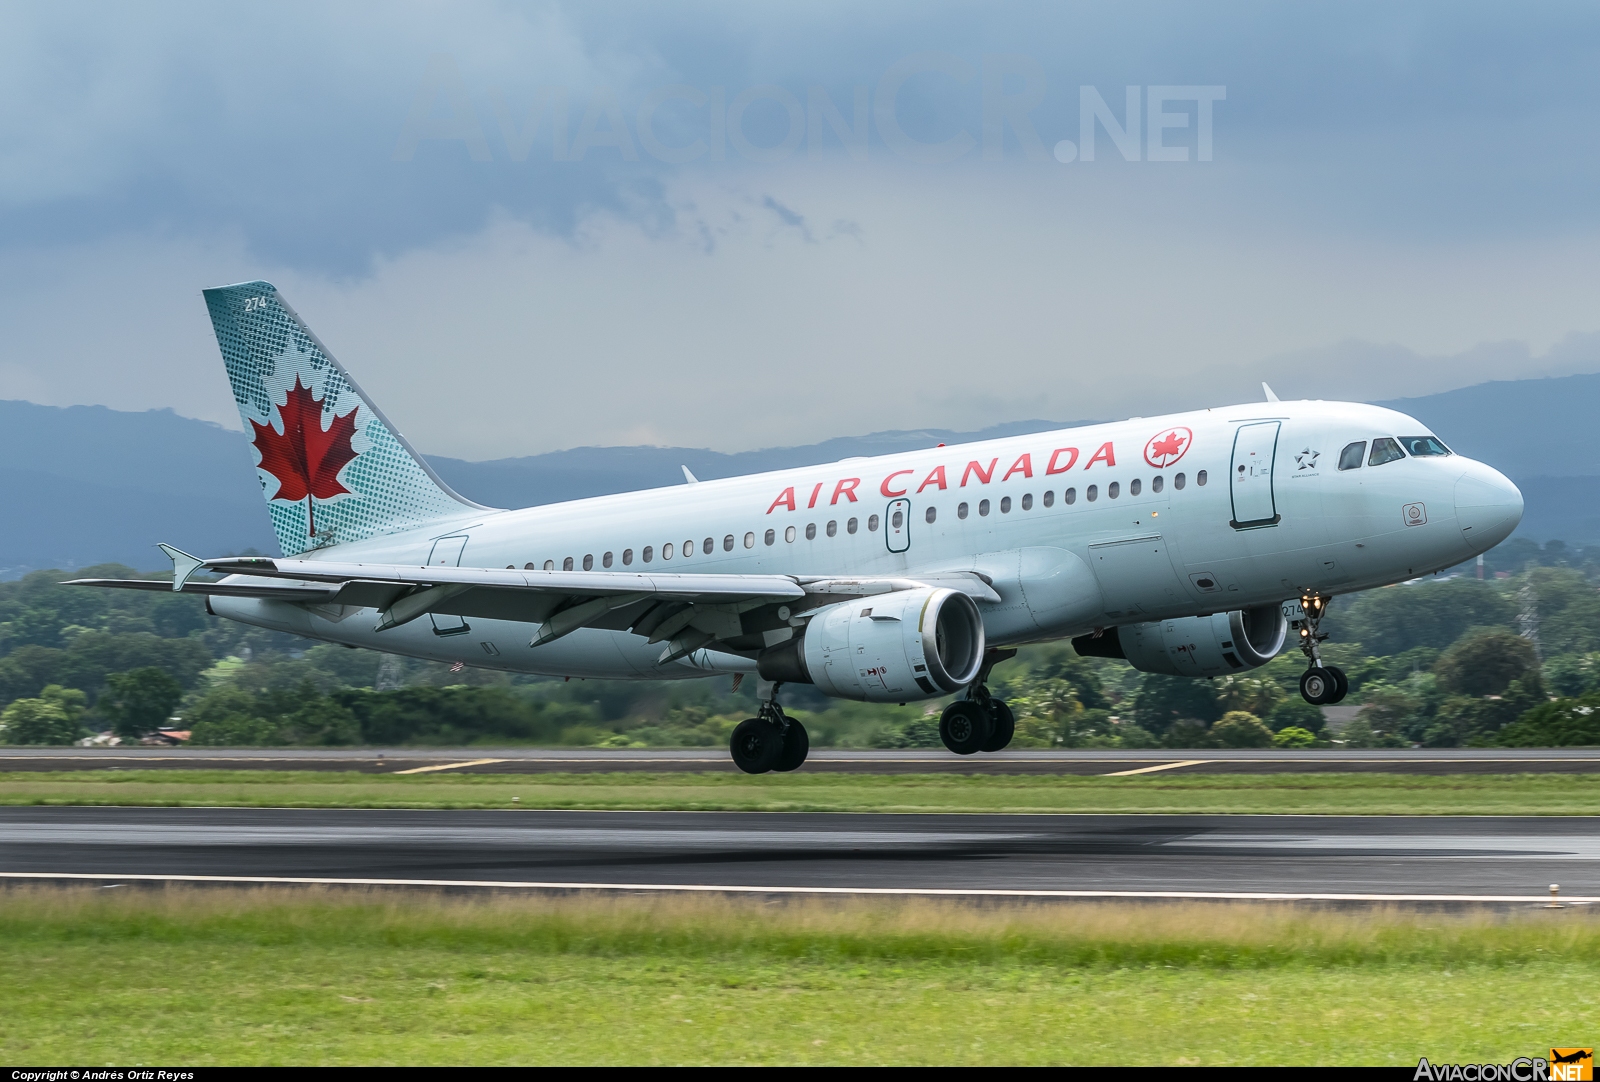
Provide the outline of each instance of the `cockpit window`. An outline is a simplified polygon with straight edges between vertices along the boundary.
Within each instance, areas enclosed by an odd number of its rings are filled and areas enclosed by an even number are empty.
[[[1396,440],[1386,437],[1382,437],[1372,441],[1372,447],[1368,462],[1372,466],[1376,466],[1403,458],[1404,454]]]
[[[1430,435],[1422,436],[1400,437],[1401,445],[1409,455],[1414,457],[1437,456],[1447,456],[1453,453],[1435,437]]]
[[[1341,453],[1338,464],[1338,470],[1343,471],[1361,468],[1366,446],[1366,441],[1359,441],[1347,445]]]

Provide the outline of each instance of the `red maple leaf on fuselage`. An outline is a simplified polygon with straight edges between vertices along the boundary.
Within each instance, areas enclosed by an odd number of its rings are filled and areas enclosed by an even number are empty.
[[[273,499],[296,501],[310,497],[325,499],[350,492],[336,479],[340,470],[357,456],[351,442],[355,429],[356,408],[342,416],[335,415],[326,431],[322,426],[322,400],[315,399],[296,374],[295,386],[287,392],[287,401],[277,408],[283,427],[282,435],[270,426],[250,421],[255,431],[253,443],[262,456],[259,467],[279,480],[279,488]]]
[[[1177,455],[1185,442],[1184,438],[1175,431],[1169,434],[1165,439],[1155,441],[1152,445],[1151,452],[1153,456],[1159,458]]]

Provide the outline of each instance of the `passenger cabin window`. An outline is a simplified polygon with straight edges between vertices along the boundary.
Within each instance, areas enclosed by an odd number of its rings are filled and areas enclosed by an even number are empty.
[[[867,525],[868,532],[876,532],[879,526],[879,516],[875,514],[868,516]]]
[[[814,540],[816,536],[817,531],[815,523],[807,523],[805,530],[805,535],[807,540]]]
[[[573,557],[566,557],[563,562],[563,570],[570,571],[574,569],[574,561]]]
[[[969,514],[969,506],[967,502],[963,501],[958,504],[957,511],[957,515],[958,519],[965,520]]]
[[[937,513],[936,507],[930,505],[925,512],[925,521],[930,524],[934,523],[936,521]]]
[[[1075,503],[1077,496],[1076,488],[1067,488],[1063,494],[1063,500],[1065,504],[1070,505]]]
[[[736,540],[734,534],[727,534],[723,540],[723,547],[724,551],[731,551],[735,548]]]
[[[642,551],[641,558],[644,563],[648,563],[652,561],[653,555],[653,546],[645,546]]]
[[[1153,493],[1160,493],[1163,491],[1164,481],[1162,475],[1155,475],[1151,481],[1151,488]]]
[[[623,550],[622,559],[623,566],[628,566],[632,564],[634,556],[634,552],[631,548]]]
[[[1196,482],[1198,486],[1205,486],[1208,479],[1208,475],[1206,470],[1199,470],[1196,475]],[[1182,487],[1181,482],[1178,487]]]
[[[1410,437],[1400,437],[1399,441],[1405,452],[1414,457],[1443,456],[1451,455],[1453,453],[1434,436],[1412,436]]]
[[[1098,487],[1095,485],[1089,485],[1086,490],[1086,498],[1089,502],[1093,502],[1097,499],[1098,493]]]
[[[986,499],[979,502],[978,511],[980,516],[987,516],[990,512],[990,501]]]
[[[1129,485],[1129,491],[1130,495],[1136,496],[1140,494],[1141,490],[1141,479],[1133,479]]]
[[[583,570],[588,571],[592,570],[594,565],[594,558],[592,554],[587,554],[583,557],[582,566]]]
[[[1053,490],[1048,490],[1043,493],[1042,500],[1043,506],[1047,508],[1052,507],[1054,503],[1054,494]]]
[[[1367,465],[1376,466],[1403,458],[1404,454],[1396,440],[1386,437],[1382,437],[1372,441],[1372,446]]]
[[[775,543],[776,537],[775,531],[772,529],[765,530],[764,539],[764,545],[771,546]]]
[[[1118,498],[1120,493],[1120,484],[1117,482],[1111,482],[1107,488],[1107,493],[1110,499],[1114,499]]]
[[[1361,467],[1366,448],[1366,441],[1359,441],[1347,445],[1340,454],[1338,469],[1342,471],[1357,469]]]
[[[793,543],[796,536],[796,530],[794,526],[789,526],[785,529],[784,536],[785,543]]]
[[[716,545],[715,538],[708,537],[703,540],[702,546],[702,550],[705,554],[709,555],[714,552]]]
[[[749,549],[753,548],[755,546],[756,536],[754,532],[747,532],[744,536],[744,548]]]
[[[829,537],[835,537],[837,534],[837,520],[831,520],[827,523],[826,530],[826,535]]]
[[[553,571],[555,568],[555,564],[553,560],[546,560],[543,566],[545,571]]]
[[[1010,513],[1012,506],[1012,502],[1011,497],[1007,496],[1001,499],[1000,504],[1000,509],[1001,513],[1006,514]]]
[[[846,525],[847,533],[854,535],[858,530],[858,519],[853,517],[848,520]]]
[[[1033,505],[1033,497],[1031,493],[1023,495],[1020,502],[1022,510],[1026,511],[1031,509]]]
[[[1174,485],[1175,489],[1180,491],[1184,489],[1186,485],[1186,475],[1180,472],[1174,476]]]

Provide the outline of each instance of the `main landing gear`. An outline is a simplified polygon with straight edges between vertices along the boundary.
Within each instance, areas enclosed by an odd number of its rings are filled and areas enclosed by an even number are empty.
[[[942,713],[940,721],[940,737],[947,749],[957,754],[968,755],[981,751],[996,752],[1008,746],[1014,734],[1015,720],[1011,710],[1004,701],[991,695],[986,685],[987,679],[994,665],[1015,656],[1016,650],[989,650],[977,677],[967,690],[967,697],[950,703]]]
[[[1300,692],[1307,703],[1318,706],[1335,704],[1344,699],[1349,687],[1345,673],[1339,667],[1322,665],[1319,644],[1329,636],[1320,630],[1320,622],[1326,612],[1329,599],[1317,593],[1307,593],[1300,598],[1304,618],[1297,622],[1301,649],[1311,664],[1300,679]]]
[[[730,750],[734,763],[745,773],[758,774],[772,771],[785,772],[795,770],[805,762],[809,751],[809,738],[804,726],[784,713],[777,701],[778,683],[773,683],[769,697],[762,700],[756,717],[745,720],[735,727],[730,740]]]

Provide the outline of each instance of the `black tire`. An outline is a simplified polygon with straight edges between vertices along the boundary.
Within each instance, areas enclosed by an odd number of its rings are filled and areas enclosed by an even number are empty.
[[[962,755],[970,755],[984,749],[993,731],[993,724],[986,710],[977,703],[970,700],[957,700],[946,707],[941,716],[940,727],[941,740],[949,751]]]
[[[734,762],[744,773],[759,774],[771,771],[778,765],[784,749],[784,738],[778,727],[764,719],[752,718],[740,723],[733,732],[730,741],[730,751]]]
[[[1337,691],[1337,680],[1329,670],[1321,667],[1312,667],[1302,674],[1300,681],[1300,690],[1303,698],[1307,703],[1318,706],[1325,705],[1332,701]]]
[[[782,751],[777,763],[772,769],[779,772],[786,772],[795,770],[805,762],[809,751],[809,740],[807,731],[800,722],[790,718],[788,728],[783,735]]]
[[[992,730],[989,740],[985,742],[982,751],[987,752],[998,752],[1008,746],[1014,736],[1015,728],[1015,720],[1013,712],[1003,700],[991,697],[988,704]]]
[[[1347,696],[1349,689],[1349,682],[1347,676],[1341,668],[1327,665],[1326,670],[1333,675],[1336,686],[1334,696],[1328,701],[1330,705],[1339,703]]]

